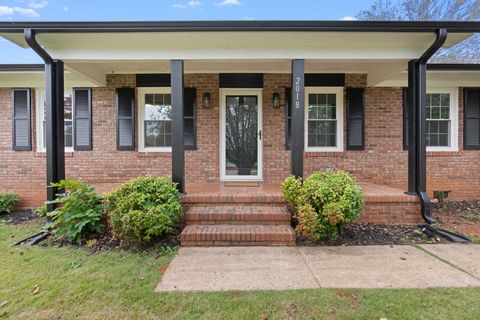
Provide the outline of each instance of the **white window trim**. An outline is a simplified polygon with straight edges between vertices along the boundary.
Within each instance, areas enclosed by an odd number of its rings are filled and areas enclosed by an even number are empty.
[[[36,152],[46,152],[46,148],[43,145],[43,121],[45,93],[45,88],[35,88],[35,102],[36,124]],[[73,146],[75,142],[73,141],[74,137],[72,137],[73,144],[72,147],[65,147],[65,152],[74,152],[74,148]],[[64,92],[67,93],[73,94],[73,88],[64,88]],[[74,107],[72,104],[72,123],[74,120]]]
[[[145,94],[171,94],[171,87],[146,87],[144,88],[138,88],[138,127],[138,141],[139,139],[138,150],[141,152],[171,152],[173,148],[169,147],[145,147],[144,131],[145,106]]]
[[[305,127],[304,131],[305,149],[306,152],[343,152],[344,150],[344,106],[344,87],[305,87]],[[336,112],[337,123],[336,132],[336,147],[308,147],[308,94],[315,94],[328,93],[336,93],[336,103],[337,107]]]
[[[427,152],[451,152],[458,151],[458,115],[459,111],[458,106],[458,88],[443,88],[427,88],[427,93],[431,94],[438,93],[445,93],[450,94],[450,139],[448,147],[431,146],[427,146]]]

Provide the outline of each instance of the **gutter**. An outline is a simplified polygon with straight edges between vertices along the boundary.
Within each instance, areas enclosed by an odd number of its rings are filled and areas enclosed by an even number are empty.
[[[422,190],[425,186],[422,187],[418,187],[416,191],[421,203],[421,213],[422,217],[426,223],[422,227],[422,231],[429,236],[439,236],[453,242],[464,243],[470,242],[469,238],[461,234],[456,233],[433,226],[433,224],[437,223],[436,219],[431,214],[431,203],[426,190]],[[420,72],[424,72],[426,76],[427,65],[427,61],[442,47],[446,40],[448,32],[446,28],[437,29],[435,41],[432,44],[423,54],[418,60]]]
[[[434,32],[442,28],[448,29],[451,33],[471,33],[480,32],[480,22],[423,21],[322,21],[306,20],[302,21],[272,20],[264,20],[262,21],[133,21],[109,22],[105,21],[87,22],[0,22],[0,32],[11,33],[18,33],[30,28],[46,33],[58,32],[83,32],[87,33],[92,32],[196,32],[219,31],[312,31],[335,32]]]

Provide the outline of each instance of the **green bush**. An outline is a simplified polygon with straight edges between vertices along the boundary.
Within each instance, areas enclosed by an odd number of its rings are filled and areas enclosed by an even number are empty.
[[[149,176],[135,178],[124,184],[118,189],[107,195],[107,205],[111,220],[112,228],[114,236],[128,240],[134,239],[140,242],[148,242],[153,238],[174,232],[178,227],[182,211],[179,194],[174,183],[169,178],[157,178]]]
[[[359,217],[362,206],[364,202],[363,197],[363,193],[355,178],[349,174],[343,171],[335,172],[316,172],[303,181],[292,176],[287,178],[282,184],[282,192],[287,202],[292,205],[296,212],[296,218],[298,222],[296,229],[297,234],[316,239],[320,239],[325,237],[332,238],[336,238],[341,231],[343,225],[349,223]]]
[[[64,190],[64,192],[57,194],[57,198],[52,201],[47,201],[45,205],[52,204],[58,205],[54,211],[48,212],[45,206],[36,211],[38,215],[52,218],[50,222],[46,224],[45,229],[49,229],[56,237],[63,237],[73,242],[80,243],[86,239],[89,235],[102,233],[104,226],[103,216],[105,208],[102,202],[101,196],[96,192],[94,188],[80,181],[72,180],[62,180],[58,183],[51,184],[51,187],[55,187],[59,190]]]
[[[11,211],[20,200],[20,197],[13,193],[7,192],[0,192],[0,213],[4,212],[11,213]]]

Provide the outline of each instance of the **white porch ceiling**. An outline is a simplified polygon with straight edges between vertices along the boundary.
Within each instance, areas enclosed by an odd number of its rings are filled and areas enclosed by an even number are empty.
[[[133,32],[111,33],[38,33],[37,40],[53,58],[64,60],[66,70],[83,80],[102,87],[106,82],[106,74],[119,73],[170,73],[170,59],[185,59],[185,73],[253,72],[264,73],[291,73],[291,59],[306,59],[306,72],[317,73],[367,73],[369,86],[378,86],[406,69],[407,61],[419,57],[433,42],[436,36],[432,33],[408,32],[256,32],[224,31],[220,32]],[[27,47],[22,33],[6,33],[0,35],[22,47]],[[451,33],[448,37],[445,47],[453,45],[469,37],[469,33]]]
[[[463,70],[427,70],[427,87],[480,87],[480,71],[470,70],[471,71]],[[386,80],[379,83],[378,86],[391,87],[406,87],[408,84],[408,73],[406,69],[402,71],[394,74]]]

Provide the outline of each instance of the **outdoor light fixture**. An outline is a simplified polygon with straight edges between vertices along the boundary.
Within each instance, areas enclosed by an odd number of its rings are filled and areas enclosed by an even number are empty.
[[[211,97],[210,93],[204,93],[202,99],[202,104],[203,108],[207,109],[210,108],[210,103]]]
[[[273,107],[274,108],[276,109],[280,107],[280,94],[278,92],[274,92],[273,95],[272,99]]]

